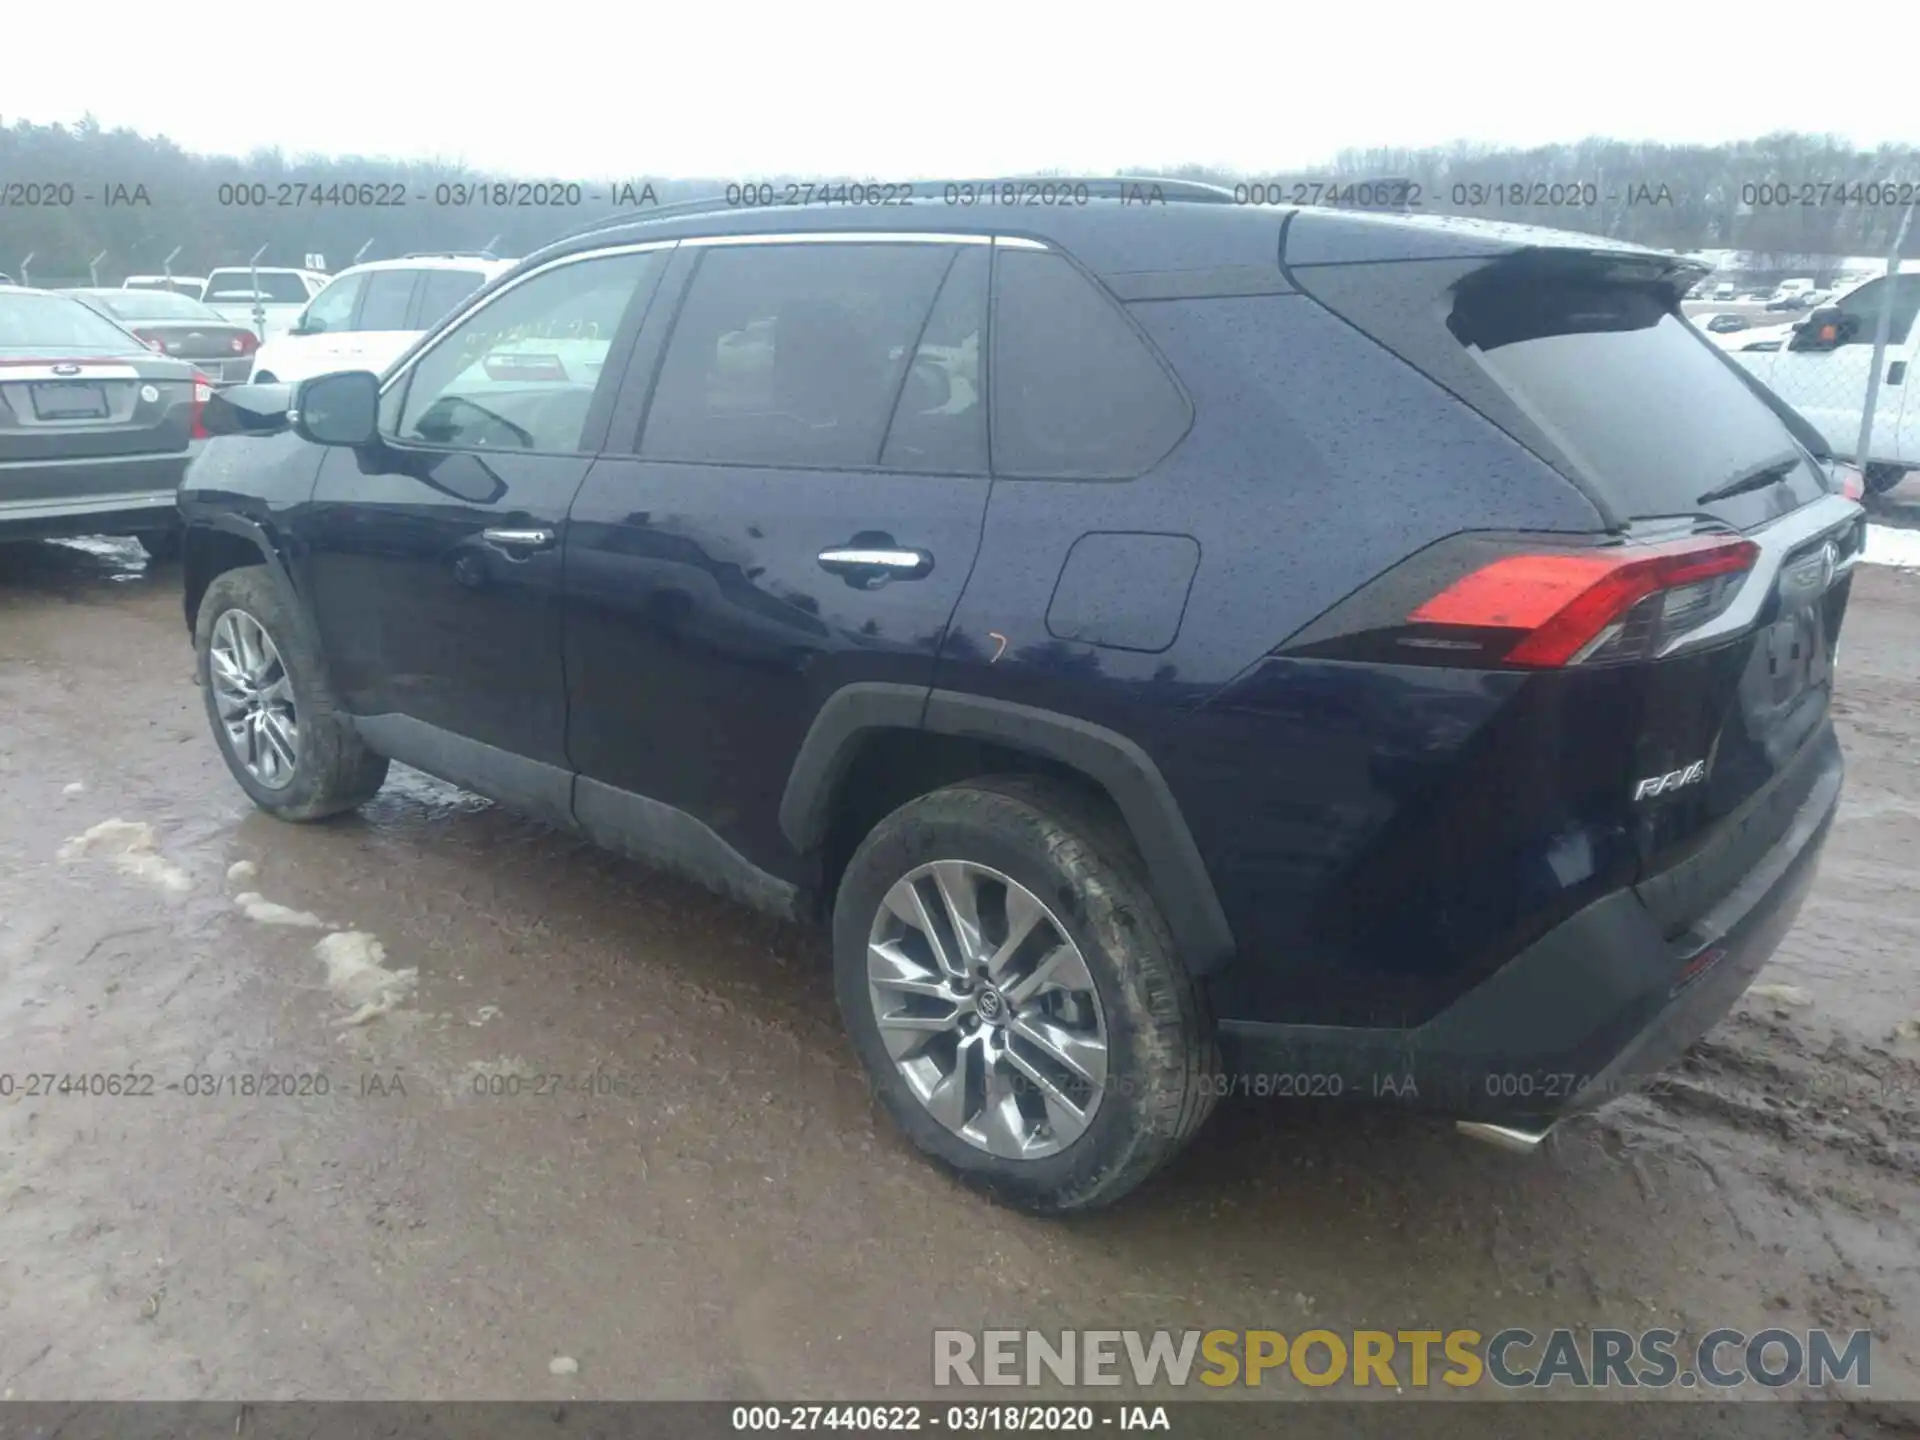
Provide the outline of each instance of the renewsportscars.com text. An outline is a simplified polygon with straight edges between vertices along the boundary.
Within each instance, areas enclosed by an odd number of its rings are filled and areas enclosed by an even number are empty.
[[[1476,1330],[1252,1330],[1122,1331],[938,1330],[932,1339],[935,1386],[1108,1386],[1307,1387],[1466,1388],[1489,1384],[1506,1389],[1555,1387],[1650,1389],[1821,1386],[1831,1382],[1871,1385],[1871,1332],[1714,1329],[1689,1343],[1676,1330],[1555,1329],[1542,1336],[1518,1327],[1485,1334]]]

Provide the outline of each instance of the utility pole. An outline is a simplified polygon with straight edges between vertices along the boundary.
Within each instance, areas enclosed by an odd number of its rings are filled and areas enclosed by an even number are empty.
[[[1858,439],[1856,455],[1857,465],[1864,476],[1869,460],[1869,450],[1894,306],[1894,282],[1890,279],[1885,289],[1886,296],[1877,321],[1872,364]],[[1887,258],[1885,274],[1889,277],[1897,276],[1900,270],[1902,248],[1917,207],[1911,203],[1902,216]]]

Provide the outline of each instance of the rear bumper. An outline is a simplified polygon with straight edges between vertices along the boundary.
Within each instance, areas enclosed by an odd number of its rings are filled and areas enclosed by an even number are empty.
[[[1812,785],[1777,840],[1727,895],[1681,937],[1668,939],[1633,889],[1617,891],[1582,909],[1427,1023],[1405,1030],[1280,1025],[1222,1020],[1222,1051],[1236,1091],[1259,1096],[1338,1096],[1410,1105],[1535,1136],[1565,1114],[1604,1104],[1672,1062],[1727,1013],[1779,945],[1811,888],[1840,794],[1843,766],[1829,731]]]
[[[0,464],[0,539],[13,540],[91,534],[130,534],[178,526],[177,489],[198,444],[186,451],[164,455],[146,455]]]

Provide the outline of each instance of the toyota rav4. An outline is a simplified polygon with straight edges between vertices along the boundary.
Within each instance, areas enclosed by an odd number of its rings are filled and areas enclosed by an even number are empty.
[[[713,203],[599,227],[534,254],[460,307],[392,369],[222,391],[207,407],[214,439],[185,481],[186,605],[213,735],[239,786],[274,815],[310,822],[364,803],[399,761],[829,932],[839,1008],[882,1104],[921,1150],[1022,1205],[1054,1213],[1111,1203],[1181,1149],[1222,1093],[1413,1103],[1515,1148],[1672,1058],[1731,1007],[1796,917],[1838,802],[1842,762],[1828,711],[1832,664],[1864,523],[1813,430],[1680,317],[1689,262],[1593,237],[1466,222],[1242,206],[1206,186],[1104,183],[1059,206],[742,212]]]

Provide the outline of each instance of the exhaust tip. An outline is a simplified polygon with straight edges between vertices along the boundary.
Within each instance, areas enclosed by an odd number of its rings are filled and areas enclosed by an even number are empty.
[[[1456,1121],[1456,1129],[1464,1136],[1516,1153],[1533,1153],[1541,1147],[1553,1130],[1552,1125],[1536,1131],[1483,1122]]]

